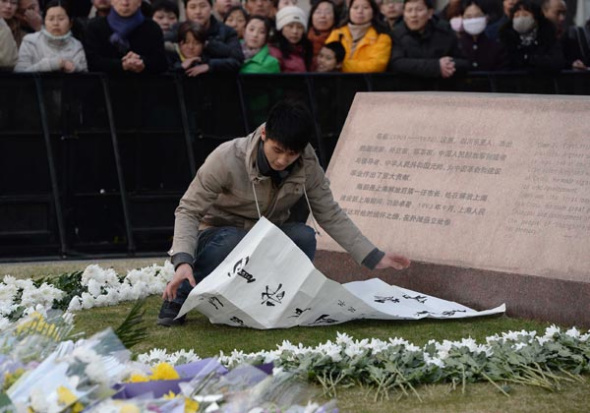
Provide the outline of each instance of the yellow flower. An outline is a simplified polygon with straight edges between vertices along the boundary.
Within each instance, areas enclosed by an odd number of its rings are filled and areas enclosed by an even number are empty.
[[[58,403],[63,406],[68,406],[74,403],[78,400],[78,398],[71,390],[66,387],[60,385],[57,389]]]
[[[122,405],[120,409],[120,413],[140,413],[140,409],[136,406],[132,404],[126,403]]]
[[[198,402],[194,400],[189,398],[185,398],[185,407],[184,412],[187,413],[196,413],[199,409],[199,404]]]
[[[78,402],[77,402],[72,406],[71,413],[79,413],[83,411],[84,410],[84,406],[82,403]]]
[[[174,367],[167,363],[160,363],[152,368],[152,373],[150,377],[151,380],[173,380],[181,378],[174,368]]]
[[[138,374],[137,373],[131,375],[127,382],[135,383],[136,382],[147,382],[150,380],[149,377],[145,376],[146,375]]]
[[[171,400],[175,398],[176,398],[176,394],[174,392],[170,391],[162,397],[166,400]]]

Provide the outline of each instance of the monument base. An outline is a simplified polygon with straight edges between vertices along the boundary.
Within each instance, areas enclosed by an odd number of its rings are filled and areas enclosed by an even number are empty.
[[[388,283],[448,300],[454,301],[478,310],[490,308],[506,303],[508,316],[548,321],[567,326],[573,326],[590,329],[590,283],[580,282],[526,275],[441,265],[417,262],[413,262],[410,268],[401,272],[390,270],[371,271],[358,265],[347,253],[318,250],[313,263],[325,276],[341,283],[372,278],[377,276]]]

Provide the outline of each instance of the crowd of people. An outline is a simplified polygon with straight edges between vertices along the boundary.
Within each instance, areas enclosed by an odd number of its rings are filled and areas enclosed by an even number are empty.
[[[221,0],[75,0],[0,0],[0,68],[5,71],[26,72],[60,71],[65,72],[149,73],[178,72],[191,76],[217,72],[266,73],[337,72],[353,73],[388,72],[415,76],[448,78],[467,71],[527,70],[542,72],[557,72],[561,70],[590,70],[590,20],[582,27],[564,25],[567,7],[563,0],[452,0],[437,13],[432,0],[312,0],[309,14],[293,0]],[[502,14],[489,9],[501,4]]]

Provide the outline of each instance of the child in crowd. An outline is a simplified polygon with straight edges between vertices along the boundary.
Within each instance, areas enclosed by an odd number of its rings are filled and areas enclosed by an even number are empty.
[[[228,12],[225,17],[224,22],[227,26],[231,27],[237,32],[239,40],[244,38],[244,32],[248,18],[247,12],[240,6],[233,6]]]
[[[206,31],[204,27],[198,23],[189,21],[184,21],[178,28],[178,35],[176,47],[176,51],[172,53],[168,53],[170,71],[183,71],[188,77],[193,77],[199,74],[195,68],[202,64],[206,63],[206,59],[203,54],[204,46],[206,39]]]
[[[269,54],[268,40],[270,29],[270,21],[266,18],[262,16],[252,16],[246,25],[244,35],[244,39],[242,43],[242,50],[244,54],[245,61],[239,73],[280,73],[280,66],[278,60]]]
[[[270,54],[278,59],[281,68],[281,72],[288,73],[295,73],[308,71],[311,65],[313,49],[310,42],[305,35],[307,28],[307,18],[304,11],[298,7],[294,6],[287,6],[279,10],[276,16],[276,28],[277,30],[275,44],[270,47]]]
[[[58,0],[52,0],[47,5],[45,11],[44,25],[41,31],[26,35],[20,48],[18,61],[14,71],[21,72],[61,71],[69,73],[79,71],[87,71],[87,62],[82,44],[72,36],[71,29],[72,21],[65,3]]]
[[[179,11],[178,4],[170,0],[157,0],[152,3],[152,19],[161,27],[165,41],[172,41],[174,37],[173,27],[178,23],[179,17]]]
[[[336,41],[325,44],[320,51],[317,58],[317,67],[316,72],[328,73],[329,72],[340,72],[342,68],[342,63],[344,60],[346,52],[343,45],[339,42]]]

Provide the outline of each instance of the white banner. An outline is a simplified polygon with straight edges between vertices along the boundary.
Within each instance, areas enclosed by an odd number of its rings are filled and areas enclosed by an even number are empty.
[[[406,289],[390,285],[377,278],[368,280],[340,284],[327,278],[315,268],[309,259],[284,233],[265,218],[261,218],[236,247],[216,269],[193,289],[182,307],[179,317],[194,308],[208,317],[212,323],[260,329],[285,328],[296,326],[314,326],[343,323],[355,319],[381,319],[390,320],[432,318],[466,318],[501,313],[505,312],[505,304],[490,310],[479,312],[454,302],[447,301]]]

